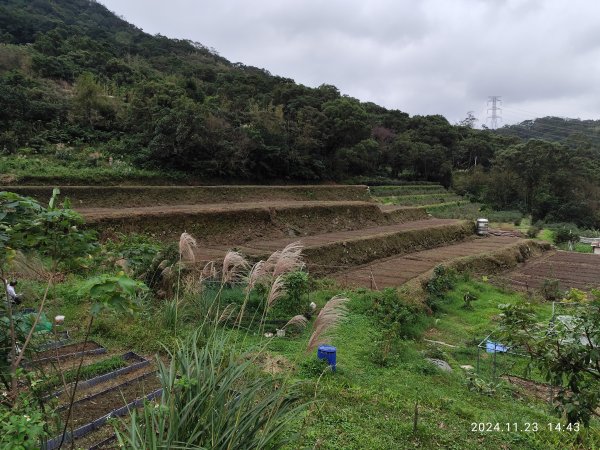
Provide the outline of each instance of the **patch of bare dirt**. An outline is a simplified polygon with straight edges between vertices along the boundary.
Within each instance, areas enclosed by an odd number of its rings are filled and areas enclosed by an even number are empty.
[[[551,393],[555,397],[558,393],[556,388],[552,392],[551,386],[547,384],[541,383],[536,382],[522,378],[517,376],[510,375],[506,375],[501,377],[502,379],[507,381],[514,385],[519,387],[528,395],[547,402],[551,401]]]
[[[256,362],[264,372],[268,373],[273,375],[291,371],[294,369],[294,365],[286,358],[282,356],[264,352],[257,356]]]

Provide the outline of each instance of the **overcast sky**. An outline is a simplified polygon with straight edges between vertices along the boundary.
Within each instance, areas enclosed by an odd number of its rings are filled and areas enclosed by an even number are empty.
[[[343,94],[414,114],[443,114],[453,123],[465,118],[467,111],[472,111],[482,124],[486,122],[486,101],[490,95],[502,96],[504,124],[548,115],[600,120],[600,2],[596,0],[221,0],[99,0],[109,8],[148,33],[193,40],[213,48],[228,60],[267,69],[274,74],[291,78],[312,88],[324,83],[336,85]]]

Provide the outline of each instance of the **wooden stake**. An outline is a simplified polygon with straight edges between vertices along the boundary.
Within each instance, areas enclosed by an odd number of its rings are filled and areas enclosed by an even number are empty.
[[[413,422],[413,434],[416,433],[417,429],[418,421],[418,417],[419,413],[418,408],[418,400],[416,400],[415,404]]]

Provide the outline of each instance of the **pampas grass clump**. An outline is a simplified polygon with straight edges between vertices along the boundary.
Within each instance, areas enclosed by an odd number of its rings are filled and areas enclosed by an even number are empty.
[[[195,250],[197,247],[197,243],[195,239],[188,233],[185,232],[181,234],[179,242],[179,253],[181,261],[188,263],[194,263],[196,259],[195,256]]]
[[[307,347],[307,351],[311,351],[319,345],[323,344],[325,339],[335,326],[339,324],[343,318],[345,318],[347,314],[347,309],[346,304],[349,300],[348,298],[341,296],[335,296],[329,300],[322,309],[316,319],[313,326],[314,330],[309,340]]]
[[[222,282],[227,283],[238,280],[241,276],[244,271],[248,269],[249,265],[248,261],[239,252],[233,251],[229,251],[225,256],[223,261],[222,276]]]
[[[293,317],[283,326],[283,330],[289,327],[293,327],[299,329],[303,329],[307,326],[308,322],[308,320],[305,316],[301,315],[297,315]]]

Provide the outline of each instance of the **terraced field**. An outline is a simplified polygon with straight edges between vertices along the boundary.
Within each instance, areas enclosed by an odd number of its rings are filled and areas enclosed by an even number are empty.
[[[88,208],[78,209],[84,216],[89,226],[97,229],[104,237],[119,232],[126,233],[137,232],[150,233],[165,239],[177,239],[181,232],[186,231],[195,235],[200,243],[213,244],[236,245],[258,238],[280,238],[286,236],[296,237],[341,230],[350,230],[404,222],[428,217],[426,210],[422,208],[403,208],[399,210],[383,211],[376,203],[360,201],[288,201],[275,200],[259,202],[179,205],[144,207],[103,208]]]
[[[448,192],[444,187],[436,184],[418,184],[416,185],[384,186],[373,186],[369,188],[371,195],[375,197],[401,196],[425,194],[429,195],[436,194],[434,195],[444,194]]]
[[[381,287],[399,285],[441,262],[494,250],[519,240],[499,238],[471,241],[474,229],[471,222],[452,219],[437,219],[428,215],[428,210],[451,207],[464,200],[437,184],[368,187],[362,186],[189,186],[66,187],[62,192],[73,197],[75,208],[84,215],[89,226],[97,229],[105,239],[119,233],[144,232],[164,240],[176,240],[183,231],[191,233],[199,242],[198,257],[202,262],[222,259],[227,250],[235,248],[256,261],[292,242],[300,240],[305,247],[305,258],[312,275],[336,274],[338,280],[352,278],[355,285]],[[50,194],[48,187],[22,187],[23,193],[41,197]]]
[[[348,242],[359,239],[365,239],[371,236],[376,236],[381,237],[395,234],[399,232],[421,230],[431,230],[461,223],[461,221],[449,219],[428,219],[384,226],[347,231],[315,235],[296,239],[291,239],[287,238],[267,241],[256,241],[250,242],[242,247],[243,250],[247,250],[249,254],[262,255],[269,254],[274,251],[283,247],[296,240],[300,241],[307,249],[333,244],[337,242]]]
[[[278,201],[369,201],[370,197],[367,186],[329,185],[273,186],[242,186],[60,186],[61,194],[70,198],[74,208],[120,208],[222,203]],[[43,203],[47,203],[52,194],[52,186],[0,186],[0,191],[5,190],[32,197]]]
[[[399,286],[416,277],[432,269],[437,265],[458,258],[469,256],[486,254],[510,247],[521,240],[516,237],[492,236],[485,238],[476,238],[456,244],[443,246],[427,250],[416,252],[401,256],[394,256],[355,268],[335,273],[332,277],[343,285],[353,287],[364,287],[376,289]]]
[[[232,247],[257,261],[295,241],[303,243],[305,259],[312,276],[329,275],[342,285],[375,289],[399,286],[423,276],[440,263],[457,264],[471,259],[485,268],[485,258],[502,269],[505,255],[512,265],[538,253],[528,250],[532,242],[513,236],[475,237],[473,221],[433,218],[427,214],[427,209],[441,204],[448,205],[461,200],[438,185],[416,185],[371,188],[380,200],[394,198],[385,205],[368,196],[365,186],[337,187],[324,186],[316,187],[113,187],[87,192],[85,187],[70,187],[66,190],[74,194],[76,208],[86,218],[88,226],[98,229],[106,238],[116,233],[144,232],[164,240],[175,241],[184,230],[190,233],[200,242],[196,252],[201,264],[209,260],[219,261]],[[158,380],[151,363],[134,360],[126,362],[111,375],[103,373],[81,383],[75,394],[74,414],[69,419],[68,441],[74,441],[75,448],[111,448],[112,426],[106,423],[107,416],[117,410],[126,415],[126,405],[137,407],[147,398],[160,394]],[[586,287],[600,278],[600,257],[593,255],[574,255],[558,252],[536,260],[511,273],[511,277],[539,284],[549,275],[567,285]],[[72,370],[80,359],[69,356],[70,350],[80,348],[76,345],[47,351],[47,356],[66,355],[54,359]],[[65,409],[71,396],[68,391],[60,390],[47,394],[57,398],[62,419],[67,420]],[[108,354],[87,354],[83,360],[86,368],[112,357]],[[36,195],[48,195],[48,188],[28,188]],[[58,448],[61,438],[50,442],[49,448]]]
[[[525,288],[536,289],[542,286],[545,280],[558,280],[562,291],[572,287],[587,290],[600,287],[600,255],[560,251],[549,253],[543,257],[529,262],[517,269],[506,274],[504,278],[510,282],[517,288]]]
[[[255,240],[241,246],[238,250],[256,260],[265,258],[274,251],[282,248],[294,241],[299,241],[305,246],[304,254],[311,272],[316,275],[322,275],[388,256],[407,253],[465,239],[473,234],[473,224],[464,221],[440,219],[427,219],[391,225],[359,229],[350,231],[319,234],[306,237],[262,240]],[[215,256],[219,250],[224,254],[227,247],[199,248],[199,256],[208,255]]]
[[[434,194],[424,194],[391,196],[377,197],[378,201],[384,204],[406,206],[424,206],[438,204],[442,204],[455,203],[464,200],[462,197],[452,193],[438,193]]]

